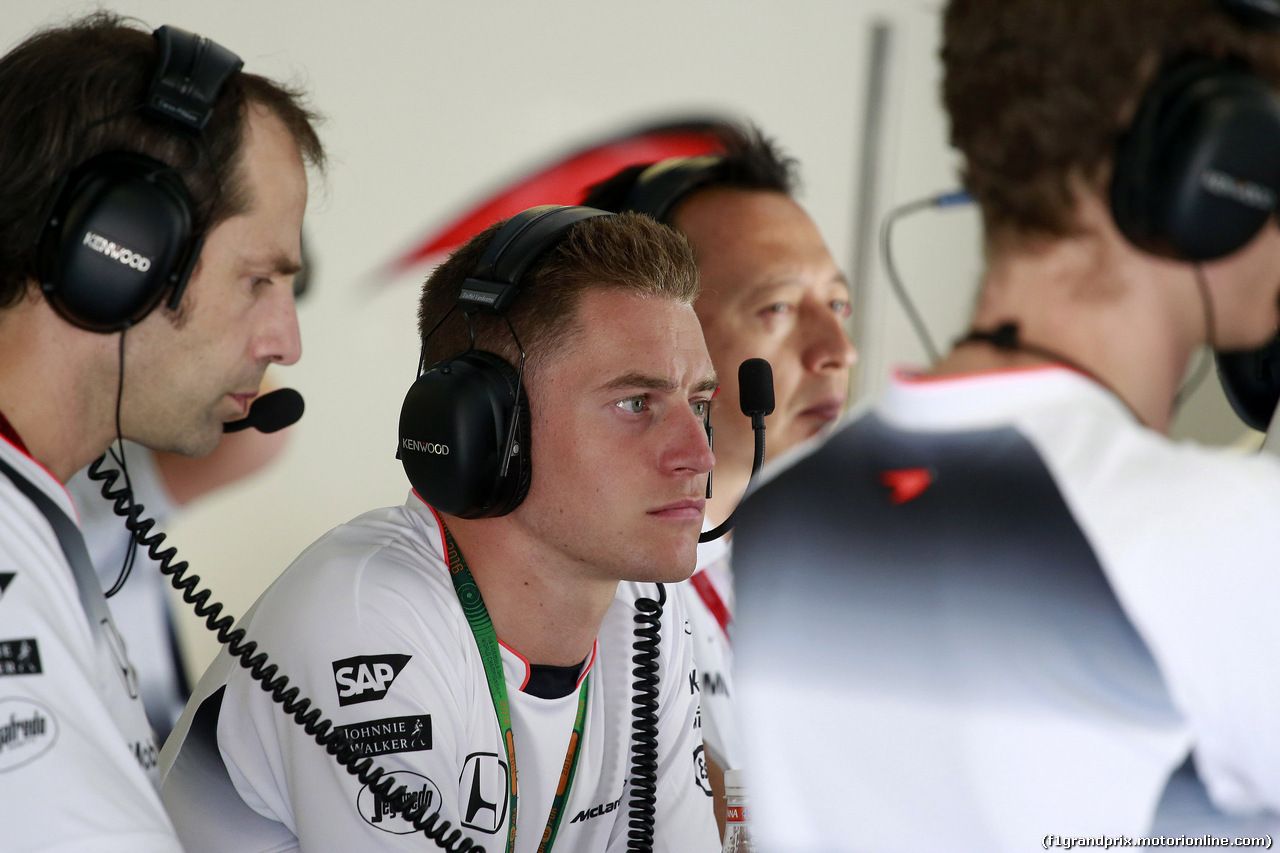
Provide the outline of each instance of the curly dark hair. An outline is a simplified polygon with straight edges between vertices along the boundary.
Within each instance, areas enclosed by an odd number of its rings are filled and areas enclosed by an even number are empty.
[[[1105,198],[1114,154],[1147,84],[1164,64],[1195,56],[1237,59],[1280,88],[1280,40],[1274,32],[1250,28],[1225,11],[1222,0],[950,0],[944,13],[941,58],[944,70],[943,99],[950,121],[950,142],[963,156],[962,180],[981,208],[989,242],[1032,237],[1063,236],[1076,232],[1076,194],[1081,186]]]
[[[100,153],[119,150],[144,154],[178,169],[193,201],[195,233],[200,233],[243,211],[248,203],[239,166],[248,105],[261,105],[278,117],[290,132],[307,162],[323,168],[325,154],[313,126],[317,116],[303,105],[300,93],[258,75],[237,73],[224,86],[198,145],[184,132],[139,111],[158,62],[157,41],[135,21],[100,11],[66,25],[36,32],[0,59],[0,310],[20,302],[36,278],[36,244],[58,182],[76,166]]]

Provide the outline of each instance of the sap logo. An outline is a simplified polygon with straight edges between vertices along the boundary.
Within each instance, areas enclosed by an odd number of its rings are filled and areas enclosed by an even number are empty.
[[[612,802],[599,805],[587,810],[581,811],[571,820],[571,823],[581,822],[612,812],[620,806],[621,795],[618,799]]]
[[[423,442],[418,440],[406,438],[402,438],[402,447],[407,450],[436,455],[446,456],[450,454],[450,447],[446,444]]]
[[[140,272],[146,272],[152,264],[151,259],[126,247],[121,246],[91,231],[86,231],[82,243],[93,251],[116,260],[123,265],[128,266]]]
[[[25,699],[0,699],[0,773],[28,764],[49,751],[58,738],[59,728],[56,719],[48,709],[42,705]]]
[[[378,700],[385,697],[391,684],[410,659],[411,655],[389,654],[385,655],[354,657],[333,662],[332,666],[340,706]]]
[[[385,795],[376,794],[367,784],[359,793],[357,799],[357,808],[363,819],[370,825],[383,831],[395,834],[408,834],[416,831],[411,818],[427,818],[441,809],[441,794],[437,784],[423,775],[406,771],[398,771],[387,774],[390,784]],[[402,797],[392,796],[400,789],[405,790]]]
[[[507,763],[494,753],[473,753],[467,757],[459,782],[459,803],[464,805],[460,822],[461,826],[490,834],[496,833],[503,825],[506,817],[510,780]]]

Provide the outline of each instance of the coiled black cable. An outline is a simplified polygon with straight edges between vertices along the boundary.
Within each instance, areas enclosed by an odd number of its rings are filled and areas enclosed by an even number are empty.
[[[423,818],[427,803],[412,807],[407,787],[402,785],[388,795],[393,779],[369,757],[357,762],[354,748],[345,742],[309,698],[301,697],[298,687],[288,687],[288,676],[275,677],[279,667],[268,663],[267,653],[257,653],[257,642],[245,641],[245,630],[233,627],[235,618],[222,614],[223,604],[210,601],[211,589],[197,590],[200,577],[186,572],[190,565],[186,561],[172,562],[177,553],[173,546],[160,550],[166,537],[163,532],[151,533],[155,520],[141,517],[145,506],[134,502],[130,487],[115,488],[120,471],[103,469],[105,455],[92,462],[87,472],[89,478],[102,483],[101,492],[138,542],[159,565],[159,569],[227,649],[283,710],[345,768],[376,795],[388,799],[416,829],[423,832],[448,853],[485,853],[485,848],[476,845],[456,828],[449,834],[450,820],[438,821],[439,812]],[[657,627],[653,628],[655,659]]]
[[[659,632],[663,606],[666,600],[665,585],[657,584],[658,600],[640,597],[636,600],[635,635],[633,662],[633,731],[630,774],[632,785],[628,816],[628,850],[632,853],[651,853],[654,844],[657,783],[659,685]]]

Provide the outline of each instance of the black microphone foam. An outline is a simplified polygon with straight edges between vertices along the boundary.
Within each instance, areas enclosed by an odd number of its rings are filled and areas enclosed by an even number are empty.
[[[292,425],[302,417],[305,408],[304,401],[300,393],[290,388],[281,388],[258,397],[252,404],[245,418],[235,421],[225,423],[223,427],[225,433],[235,432],[251,427],[263,433],[271,433]]]
[[[743,414],[749,417],[755,415],[770,415],[775,407],[773,379],[771,366],[768,361],[762,358],[751,358],[742,362],[738,371],[740,404]]]
[[[764,417],[774,410],[775,405],[772,370],[766,359],[752,358],[741,363],[738,372],[740,406],[744,415],[751,418],[755,442],[752,467],[748,489],[763,465],[765,453],[765,430]],[[709,542],[724,535],[732,529],[736,508],[723,523],[711,530],[702,532],[699,537],[699,543]],[[710,490],[710,474],[708,480],[708,494]]]

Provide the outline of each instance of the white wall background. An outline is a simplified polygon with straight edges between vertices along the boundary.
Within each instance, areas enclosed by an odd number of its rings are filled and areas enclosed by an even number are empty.
[[[376,277],[381,266],[487,192],[547,158],[619,129],[671,115],[711,112],[752,118],[802,162],[803,197],[840,261],[851,270],[870,34],[874,21],[891,28],[875,210],[954,186],[954,164],[937,98],[937,6],[920,0],[647,0],[542,0],[535,2],[415,0],[217,0],[121,0],[112,8],[154,27],[166,22],[205,34],[242,55],[249,71],[301,83],[327,119],[320,131],[331,158],[328,176],[313,183],[306,233],[317,262],[312,293],[299,309],[304,345],[303,361],[273,375],[305,395],[308,410],[283,458],[266,473],[194,505],[169,527],[180,552],[238,616],[299,551],[330,527],[372,507],[401,502],[408,487],[392,454],[400,401],[413,376],[417,348],[413,309],[424,269],[389,282]],[[895,240],[899,267],[940,343],[962,331],[980,269],[977,217],[971,210],[922,213],[900,224]],[[888,365],[923,359],[905,318],[889,297],[878,257],[872,261],[861,338],[864,392],[876,390]],[[96,8],[95,4],[49,0],[5,0],[0,45],[6,50],[34,29]],[[1212,380],[1191,409],[1198,423],[1188,429],[1226,441],[1242,430],[1221,412]],[[180,634],[196,674],[214,653],[217,643],[190,619]]]

